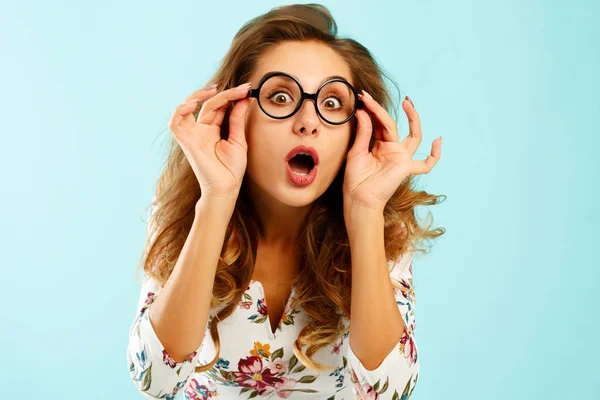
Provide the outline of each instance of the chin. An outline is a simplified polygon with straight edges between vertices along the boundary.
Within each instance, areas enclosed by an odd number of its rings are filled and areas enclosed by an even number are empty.
[[[310,187],[298,187],[285,180],[282,184],[272,188],[272,190],[268,191],[270,195],[278,201],[289,206],[298,208],[308,206],[316,201],[322,193],[318,189],[317,182],[313,182]]]
[[[291,207],[295,207],[299,208],[308,206],[315,202],[327,189],[336,176],[328,177],[322,169],[311,184],[304,186],[300,186],[293,183],[289,180],[286,172],[280,173],[255,176],[251,172],[246,175],[251,181],[253,186],[262,196]]]
[[[294,207],[301,208],[313,204],[317,199],[319,197],[312,193],[295,194],[293,193],[284,193],[286,194],[281,194],[277,198],[279,201],[289,206]]]

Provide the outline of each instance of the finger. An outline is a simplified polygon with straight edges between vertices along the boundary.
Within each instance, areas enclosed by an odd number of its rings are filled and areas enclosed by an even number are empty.
[[[198,116],[198,123],[209,124],[213,123],[218,113],[225,113],[227,105],[232,101],[242,99],[246,97],[251,86],[251,83],[246,83],[234,88],[232,88],[219,93],[204,103]]]
[[[441,157],[441,149],[442,137],[435,139],[432,145],[432,150],[430,155],[424,160],[417,160],[413,161],[413,167],[411,173],[414,174],[424,174],[429,173]]]
[[[192,113],[195,109],[198,103],[198,99],[194,99],[178,106],[173,113],[169,121],[168,126],[170,131],[175,134],[179,134],[180,130],[194,123],[195,123],[193,114]]]
[[[246,141],[245,130],[246,114],[248,110],[254,99],[255,98],[247,98],[237,102],[230,113],[229,122],[230,129],[229,130],[229,136],[228,140],[236,142],[240,144],[245,148],[247,148]]]
[[[213,86],[201,89],[194,92],[186,98],[186,100],[179,106],[178,106],[173,114],[169,123],[170,127],[177,129],[177,127],[187,127],[196,122],[192,112],[196,109],[198,102],[207,100],[215,94],[216,87],[214,84]]]
[[[348,158],[350,158],[360,154],[365,154],[369,152],[369,145],[373,130],[373,126],[370,118],[366,111],[362,110],[357,110],[355,115],[358,121],[356,135],[354,143],[352,147],[348,153]]]
[[[409,134],[402,142],[402,144],[405,144],[410,152],[410,154],[414,154],[418,148],[422,140],[422,134],[420,118],[414,107],[412,102],[407,95],[405,99],[402,103],[402,107],[406,114],[408,119],[409,127]]]
[[[228,108],[231,103],[227,103],[226,105],[217,110],[212,122],[210,122],[214,125],[221,126],[224,119],[227,113]],[[232,110],[235,105],[239,100],[235,101],[234,99]]]
[[[373,98],[370,94],[363,90],[360,98],[363,102],[368,110],[375,115],[376,118],[383,127],[382,132],[383,136],[383,140],[393,142],[399,141],[397,127],[396,123],[386,110],[376,101]]]
[[[216,83],[215,85],[209,86],[195,91],[187,97],[184,101],[184,103],[195,99],[199,99],[199,101],[203,101],[208,99],[213,96],[216,92]]]
[[[368,115],[372,125],[372,136],[374,137],[374,141],[385,141],[385,138],[383,132],[388,129],[379,121],[377,116],[373,112],[369,110],[365,107],[363,109]],[[364,101],[364,96],[359,93],[359,98]]]
[[[209,123],[215,125],[216,125],[220,127],[221,126],[226,114],[229,104],[228,104],[224,106],[216,110],[215,109],[215,114],[213,120]]]

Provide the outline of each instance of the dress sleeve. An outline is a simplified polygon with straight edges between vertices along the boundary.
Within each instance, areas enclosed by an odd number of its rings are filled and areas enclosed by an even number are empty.
[[[158,281],[146,276],[142,286],[138,302],[136,315],[129,332],[129,338],[127,352],[127,359],[129,366],[129,371],[132,379],[137,388],[144,397],[150,399],[168,398],[173,399],[185,384],[194,371],[198,358],[200,348],[193,352],[183,361],[178,363],[168,354],[157,335],[148,316],[149,309],[160,291]]]
[[[412,253],[405,253],[396,261],[392,260],[388,261],[388,266],[392,268],[390,272],[391,279],[409,291],[405,292],[394,288],[394,295],[405,325],[405,329],[399,341],[378,367],[373,370],[367,370],[347,344],[351,380],[357,399],[404,400],[409,398],[418,380],[419,364],[414,333],[415,329],[415,318],[414,314],[415,298],[412,279]]]

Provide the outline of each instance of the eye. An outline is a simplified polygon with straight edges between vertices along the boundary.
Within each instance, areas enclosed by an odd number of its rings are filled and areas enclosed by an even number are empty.
[[[329,110],[334,110],[339,109],[344,105],[341,99],[335,95],[330,95],[325,99],[323,100],[322,104]]]
[[[290,94],[284,91],[280,90],[275,90],[267,95],[267,98],[277,104],[285,104],[293,102],[293,99]]]

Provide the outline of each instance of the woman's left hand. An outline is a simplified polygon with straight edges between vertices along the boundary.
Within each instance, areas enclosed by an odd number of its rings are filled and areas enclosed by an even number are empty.
[[[406,99],[402,102],[402,107],[408,117],[409,125],[409,134],[400,143],[396,123],[385,109],[367,93],[363,91],[361,98],[366,108],[374,118],[375,122],[374,128],[367,111],[361,109],[357,110],[356,115],[358,123],[355,141],[347,156],[347,160],[343,188],[344,208],[355,205],[382,211],[403,180],[410,175],[429,173],[441,156],[441,137],[433,140],[431,154],[424,160],[413,160],[412,158],[422,140],[421,123],[418,115],[410,100]],[[372,151],[368,150],[372,132],[375,134],[375,142]]]

